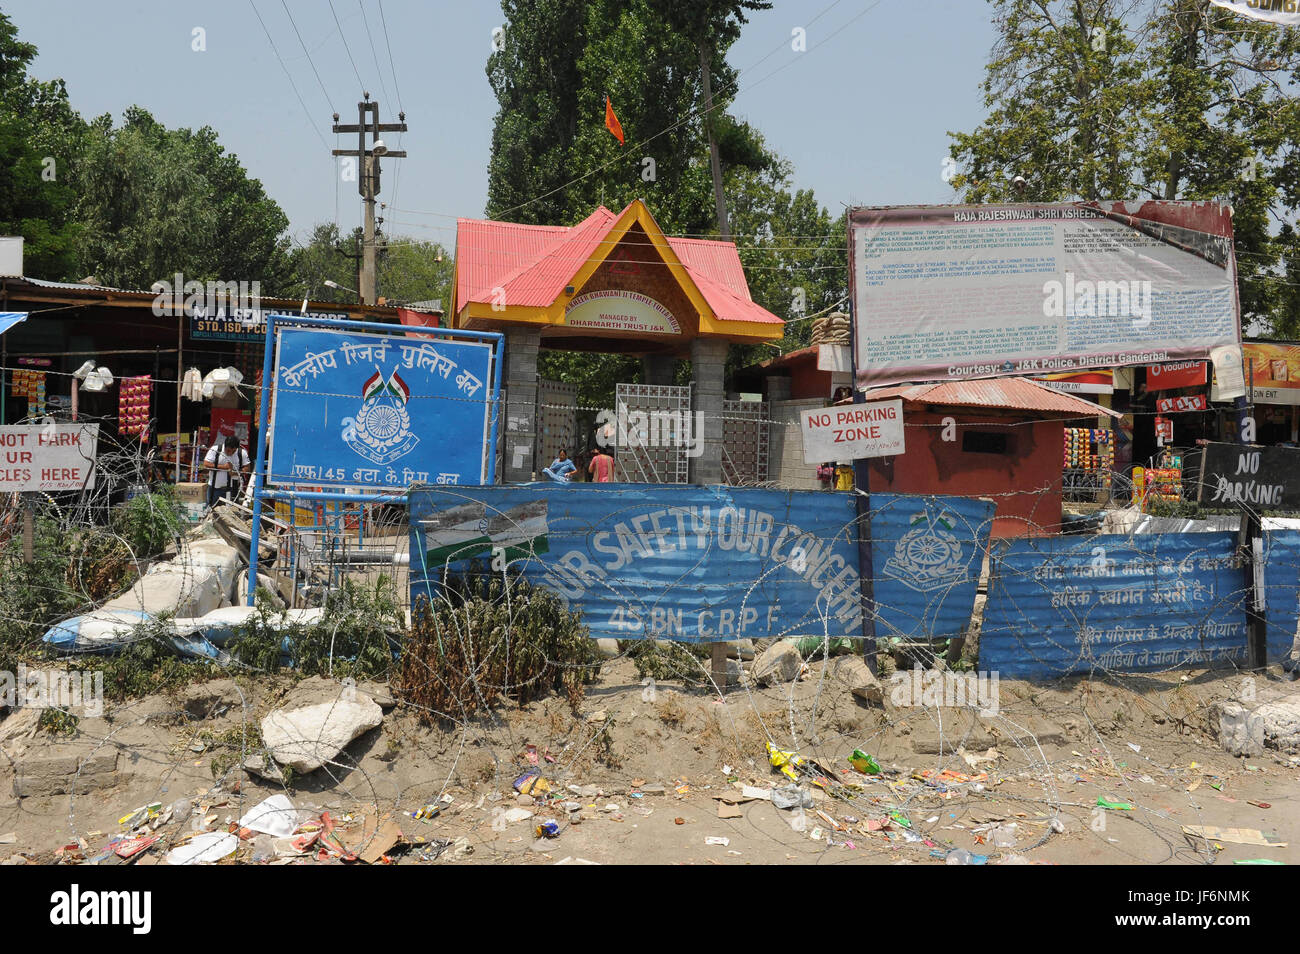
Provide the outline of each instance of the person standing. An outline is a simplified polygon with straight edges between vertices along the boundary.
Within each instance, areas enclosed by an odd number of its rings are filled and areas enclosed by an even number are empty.
[[[248,452],[240,446],[237,436],[231,435],[226,437],[223,443],[214,444],[205,455],[204,464],[208,472],[208,506],[213,508],[219,500],[237,498],[245,476],[251,464]]]
[[[601,448],[594,451],[587,468],[593,482],[613,482],[614,458]]]

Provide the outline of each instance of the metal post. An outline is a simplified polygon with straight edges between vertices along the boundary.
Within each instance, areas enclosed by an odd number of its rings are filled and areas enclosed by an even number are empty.
[[[273,358],[275,347],[275,314],[267,315],[258,428],[257,456],[254,474],[253,493],[253,514],[250,532],[250,551],[246,605],[254,607],[257,582],[258,557],[260,541],[260,527],[267,460],[267,444],[269,433],[269,406],[273,376]]]
[[[1262,581],[1263,568],[1260,562],[1262,555],[1262,527],[1258,512],[1243,501],[1240,505],[1242,540],[1242,549],[1245,566],[1247,633],[1247,669],[1262,670],[1267,667],[1266,623],[1261,608],[1264,595]],[[1254,420],[1254,358],[1247,361],[1247,382],[1248,394],[1243,414],[1239,417],[1239,443],[1246,445],[1244,424],[1248,418],[1254,422],[1253,430],[1257,432],[1258,424]]]
[[[855,495],[855,515],[858,554],[861,615],[861,633],[863,640],[863,658],[873,675],[878,675],[877,640],[875,623],[874,570],[870,521],[870,460],[857,458],[854,463]],[[852,224],[850,220],[849,238],[850,300],[848,304],[851,336],[851,384],[854,404],[865,403],[866,399],[857,379],[857,333],[853,292],[854,271],[852,249]]]
[[[377,300],[376,287],[375,207],[378,160],[372,155],[368,155],[363,158],[363,179],[365,183],[364,208],[364,234],[362,254],[362,265],[359,288],[363,305],[375,305]]]
[[[1267,668],[1267,629],[1262,603],[1264,593],[1262,577],[1264,568],[1262,564],[1263,544],[1261,521],[1257,511],[1243,508],[1242,533],[1242,549],[1245,566],[1247,633],[1247,669],[1258,671]]]
[[[175,481],[178,485],[181,481],[181,453],[182,381],[184,376],[183,369],[183,316],[178,315],[177,354],[176,408],[175,447]]]

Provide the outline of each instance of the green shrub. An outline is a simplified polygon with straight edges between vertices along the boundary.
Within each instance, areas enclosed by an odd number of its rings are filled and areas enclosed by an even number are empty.
[[[448,577],[432,605],[425,597],[417,598],[412,629],[401,654],[396,690],[400,697],[417,707],[425,720],[458,720],[510,700],[522,703],[554,691],[564,693],[575,710],[582,700],[582,686],[593,680],[600,667],[597,652],[579,612],[570,610],[557,595],[512,573],[506,581],[500,573],[481,573],[474,565],[468,574]]]
[[[157,491],[136,497],[113,508],[110,520],[112,529],[124,540],[138,559],[146,559],[159,555],[181,537],[186,528],[181,506],[170,486],[164,485]]]
[[[278,672],[287,655],[288,665],[301,675],[328,675],[360,679],[389,677],[397,647],[393,636],[404,629],[404,616],[392,577],[381,576],[370,586],[350,579],[330,590],[325,599],[323,622],[316,624],[295,623],[276,627],[277,612],[261,591],[257,600],[257,615],[227,643],[226,651],[241,664],[260,672]]]
[[[655,639],[621,640],[620,647],[633,662],[640,676],[652,678],[656,681],[679,680],[688,687],[695,687],[710,681],[710,669],[711,651],[707,645],[672,642],[665,645]]]
[[[123,543],[113,535],[89,530],[72,531],[44,512],[33,518],[32,561],[25,561],[21,528],[0,545],[0,669],[13,672],[18,661],[44,653],[40,640],[50,626],[88,609],[125,588],[134,580],[135,568]]]

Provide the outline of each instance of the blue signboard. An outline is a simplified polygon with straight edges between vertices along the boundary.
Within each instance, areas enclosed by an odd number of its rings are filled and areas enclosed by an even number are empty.
[[[741,488],[623,484],[531,484],[517,487],[413,488],[409,494],[412,599],[437,595],[437,580],[444,570],[464,570],[468,559],[501,555],[528,580],[554,591],[571,607],[580,609],[593,637],[635,638],[656,637],[696,643],[781,636],[861,636],[861,609],[853,498],[849,495]]]
[[[268,483],[286,485],[404,488],[413,483],[478,484],[485,482],[489,464],[487,452],[492,410],[492,348],[489,343],[288,327],[277,329]]]
[[[1236,559],[1235,534],[1209,533],[1045,537],[1009,541],[993,548],[992,574],[980,638],[980,669],[1015,678],[1043,678],[1103,669],[1117,671],[1159,671],[1189,664],[1208,664],[1221,659],[1246,658],[1246,628],[1243,572]]]
[[[1265,531],[1263,557],[1266,636],[1268,661],[1277,662],[1286,657],[1291,651],[1300,621],[1300,532],[1293,530]]]
[[[996,503],[975,498],[872,494],[870,521],[878,637],[919,639],[961,636],[970,621],[982,565],[992,527]]]
[[[545,484],[517,487],[413,488],[410,494],[412,600],[435,597],[442,572],[463,570],[471,559],[503,558],[526,578],[559,594],[571,606],[580,608],[593,636],[621,638],[657,637],[692,642],[788,636],[861,637],[861,608],[855,507],[852,495],[745,488],[611,484]],[[874,495],[872,519],[879,635],[956,635],[969,620],[994,504],[970,499]]]

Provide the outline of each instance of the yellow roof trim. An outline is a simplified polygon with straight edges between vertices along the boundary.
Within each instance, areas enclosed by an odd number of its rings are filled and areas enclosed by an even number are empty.
[[[701,327],[706,319],[713,320],[716,316],[678,258],[642,200],[634,199],[616,221],[599,245],[603,247],[578,269],[568,284],[580,291],[593,274],[613,253],[634,222],[640,224],[654,247],[667,265],[700,317]],[[567,302],[562,302],[563,292],[551,307],[561,306],[561,321]]]

